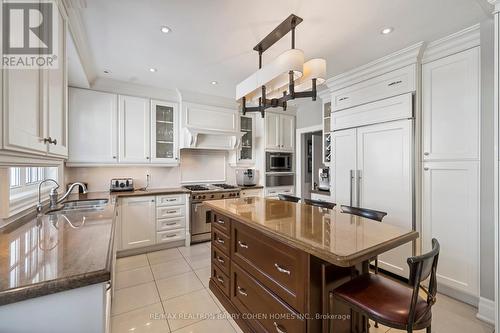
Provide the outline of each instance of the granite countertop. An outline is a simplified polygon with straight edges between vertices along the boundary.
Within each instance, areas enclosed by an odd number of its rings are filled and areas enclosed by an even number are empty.
[[[205,205],[210,208],[228,216],[283,242],[333,264],[345,267],[352,266],[396,247],[414,240],[418,238],[418,232],[402,228],[349,214],[343,213],[338,209],[329,210],[303,204],[277,200],[268,198],[251,197],[246,198],[206,201]]]
[[[255,185],[251,186],[253,185],[245,186],[244,185],[242,186],[238,185],[238,186],[241,190],[254,189],[261,189],[265,187],[262,185]]]
[[[115,206],[113,200],[109,200],[107,205],[97,210],[76,210],[67,214],[33,216],[22,219],[7,226],[0,230],[0,305],[16,302],[31,298],[102,282],[110,281],[114,231],[113,217]],[[70,196],[68,201],[90,199],[110,199],[109,192]]]

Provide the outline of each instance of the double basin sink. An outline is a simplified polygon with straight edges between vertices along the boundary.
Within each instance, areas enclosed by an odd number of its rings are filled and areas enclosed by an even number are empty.
[[[91,199],[87,200],[81,200],[69,201],[65,202],[59,207],[55,209],[52,209],[46,212],[46,215],[51,215],[64,214],[74,212],[87,212],[98,211],[104,209],[107,205],[109,201],[108,199]]]

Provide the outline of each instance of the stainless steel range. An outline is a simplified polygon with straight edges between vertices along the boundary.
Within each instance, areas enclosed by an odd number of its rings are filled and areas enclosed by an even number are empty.
[[[183,187],[190,191],[191,191],[190,201],[191,207],[190,220],[191,242],[192,243],[207,241],[211,240],[211,230],[212,212],[203,205],[203,201],[224,199],[229,198],[238,198],[240,194],[240,188],[232,185],[224,184],[213,184],[209,185],[205,184],[201,185],[195,184],[197,185],[187,185]]]

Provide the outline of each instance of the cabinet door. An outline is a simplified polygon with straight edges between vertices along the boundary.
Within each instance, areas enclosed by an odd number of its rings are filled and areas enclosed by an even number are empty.
[[[119,159],[120,163],[150,163],[150,115],[149,100],[143,98],[119,95]]]
[[[265,144],[266,149],[271,149],[276,150],[280,149],[280,115],[273,113],[266,113],[265,118],[265,130],[266,136],[265,134],[266,146]]]
[[[255,127],[254,118],[251,116],[240,116],[240,130],[244,133],[241,139],[241,147],[239,153],[238,159],[237,163],[248,164],[252,164],[254,160],[255,146],[254,148]]]
[[[4,69],[4,110],[6,118],[4,122],[4,129],[6,141],[5,148],[15,150],[46,154],[48,145],[44,142],[45,134],[44,126],[45,120],[42,104],[42,75],[40,70]]]
[[[479,159],[480,94],[479,63],[479,46],[423,65],[423,144],[424,160]]]
[[[280,126],[281,149],[287,151],[293,152],[294,148],[295,134],[295,117],[287,115],[281,115]]]
[[[155,201],[155,197],[151,197],[126,198],[122,199],[121,209],[122,211],[121,217],[122,245],[122,250],[152,245],[156,244],[156,232]]]
[[[178,107],[176,103],[163,102],[159,101],[151,101],[151,163],[175,163],[178,159]]]
[[[412,124],[411,120],[403,120],[362,127],[357,130],[357,171],[358,207],[379,210],[387,213],[382,222],[406,229],[413,229],[412,164],[412,152],[411,143]],[[379,267],[404,277],[408,277],[408,266],[405,260],[412,255],[412,243],[407,243],[393,250],[386,252],[379,256]]]
[[[74,88],[70,88],[69,93],[69,162],[80,163],[102,163],[106,164],[117,163],[117,127],[118,123],[117,116],[117,95],[83,89]]]
[[[340,205],[352,205],[355,189],[353,176],[356,169],[356,129],[348,129],[332,133],[332,143],[334,158],[332,176],[333,194],[332,192],[333,201]]]
[[[52,144],[48,143],[48,150],[51,155],[59,155],[65,157],[68,155],[68,136],[67,85],[67,72],[66,61],[64,60],[59,62],[59,68],[46,70],[47,76],[47,94],[48,98],[47,102],[48,110],[47,134],[56,142]],[[64,14],[58,9],[58,22],[59,26],[58,33],[58,39],[59,55],[60,59],[66,59],[66,42],[67,26]]]
[[[441,246],[437,276],[440,284],[466,293],[474,296],[478,295],[478,281],[479,263],[478,244],[479,238],[478,234],[480,217],[479,212],[479,162],[470,161],[466,162],[424,162],[423,181],[423,200],[422,251],[430,251],[432,238],[437,238]]]

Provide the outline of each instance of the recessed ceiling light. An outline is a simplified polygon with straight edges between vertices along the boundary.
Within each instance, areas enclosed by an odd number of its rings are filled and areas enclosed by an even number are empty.
[[[171,32],[171,29],[167,26],[161,26],[161,32],[166,34]]]
[[[381,35],[382,34],[386,35],[392,33],[394,30],[394,28],[390,27],[386,28],[385,28],[381,31]]]
[[[212,86],[213,85],[217,85],[219,83],[216,81],[211,81]]]
[[[155,68],[150,68],[149,71],[155,73],[153,72],[157,72],[157,69]]]

